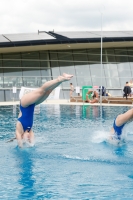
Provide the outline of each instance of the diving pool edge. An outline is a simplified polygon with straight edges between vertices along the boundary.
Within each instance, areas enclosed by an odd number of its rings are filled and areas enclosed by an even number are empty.
[[[133,104],[115,104],[107,103],[109,104],[105,103],[101,103],[103,104],[97,103],[92,104],[90,103],[74,102],[70,102],[70,100],[68,99],[61,99],[55,100],[56,99],[52,100],[47,100],[42,103],[43,104],[49,104],[53,105],[53,104],[68,105],[91,105],[102,106],[100,105],[105,106],[126,106],[133,107]],[[0,106],[13,105],[19,105],[20,103],[20,101],[8,101],[6,102],[0,102]]]

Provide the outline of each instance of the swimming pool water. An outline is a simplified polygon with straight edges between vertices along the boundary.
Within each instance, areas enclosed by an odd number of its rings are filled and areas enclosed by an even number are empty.
[[[110,199],[133,199],[133,122],[126,127],[126,132],[128,133],[125,144],[121,146],[114,146],[106,142],[106,139],[110,129],[117,114],[121,113],[129,109],[129,107],[100,107],[96,106],[52,105],[41,105],[40,108],[34,118],[34,125],[33,129],[36,137],[36,142],[34,148],[28,148],[18,149],[16,141],[8,143],[5,142],[14,136],[15,128],[18,112],[18,106],[4,106],[0,107],[0,199],[8,200],[27,199],[35,200],[39,199],[66,200]]]

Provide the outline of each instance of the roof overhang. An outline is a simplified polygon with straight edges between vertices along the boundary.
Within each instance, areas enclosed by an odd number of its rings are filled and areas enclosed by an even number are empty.
[[[63,33],[59,32],[56,33],[52,32],[47,32],[28,34],[18,34],[0,35],[0,53],[22,52],[34,51],[49,50],[64,50],[94,48],[100,48],[101,46],[101,33],[97,31],[93,32],[67,32]],[[131,31],[127,31],[123,32],[117,31],[111,32],[113,31],[105,31],[104,33],[103,31],[102,46],[104,48],[110,48],[133,47],[133,32]]]
[[[85,43],[69,44],[70,43],[66,44],[44,45],[27,46],[15,47],[6,47],[0,48],[0,53],[5,53],[22,52],[36,51],[49,50],[65,50],[84,49],[95,48],[99,48],[101,47],[101,43]],[[103,48],[116,48],[129,47],[133,47],[133,41],[129,42],[107,42],[102,44]]]

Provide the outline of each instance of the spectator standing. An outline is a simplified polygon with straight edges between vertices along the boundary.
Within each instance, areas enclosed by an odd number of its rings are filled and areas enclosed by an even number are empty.
[[[124,92],[123,97],[126,97],[126,100],[128,96],[131,96],[131,87],[130,87],[128,82],[126,82],[126,86],[125,84],[123,91]]]
[[[74,87],[72,83],[70,83],[70,98],[72,98],[73,97]]]

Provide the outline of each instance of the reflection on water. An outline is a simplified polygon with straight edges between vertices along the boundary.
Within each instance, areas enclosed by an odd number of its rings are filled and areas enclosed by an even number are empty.
[[[36,190],[34,186],[35,182],[35,180],[33,176],[34,162],[32,156],[33,150],[34,152],[33,148],[31,149],[22,149],[16,148],[17,164],[17,169],[19,174],[18,183],[20,185],[21,185],[20,193],[19,194],[18,199],[33,199],[36,194]]]
[[[126,143],[125,145],[117,147],[114,149],[114,152],[117,156],[122,157],[124,156],[127,151],[127,148]]]
[[[7,107],[1,107],[0,112],[0,161],[1,159],[0,166],[1,171],[0,176],[0,199],[22,199],[30,200],[45,199],[65,200],[74,199],[78,200],[85,199],[114,199],[114,197],[119,196],[119,199],[133,199],[133,191],[132,187],[133,183],[133,171],[132,169],[133,163],[132,159],[133,155],[133,137],[132,124],[128,124],[126,132],[128,133],[127,142],[125,145],[119,147],[109,144],[106,140],[107,136],[112,125],[113,121],[117,114],[129,109],[125,107],[103,107],[92,105],[77,106],[51,105],[40,105],[40,112],[34,115],[34,124],[33,129],[35,133],[36,141],[35,147],[24,149],[15,148],[16,142],[6,143],[7,139],[13,138],[18,113],[18,109],[14,106]],[[128,198],[128,194],[132,194],[131,198]]]
[[[101,112],[102,114],[102,110],[103,109],[98,106],[92,105],[83,105],[82,110],[82,114],[85,119],[86,117],[89,118],[93,119],[91,118],[96,118],[100,116],[100,112],[101,110]],[[103,115],[101,114],[101,116]]]

